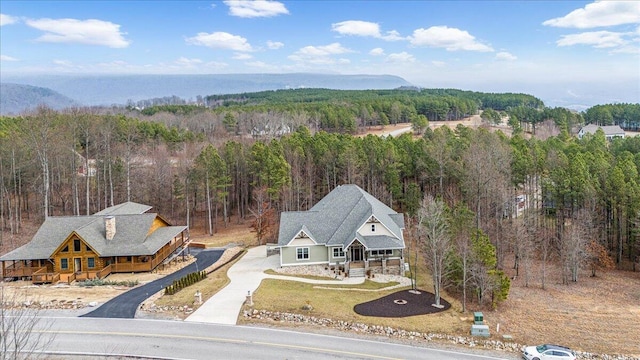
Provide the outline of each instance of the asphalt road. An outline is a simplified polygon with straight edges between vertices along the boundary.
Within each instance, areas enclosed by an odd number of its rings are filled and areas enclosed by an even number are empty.
[[[205,269],[217,261],[223,253],[223,250],[203,250],[195,254],[196,260],[195,262],[177,271],[162,278],[132,289],[108,301],[96,309],[81,316],[82,317],[113,318],[134,318],[137,310],[141,303],[154,294],[172,284],[173,281],[180,278],[189,273]]]
[[[276,329],[158,320],[134,319],[104,319],[69,317],[42,318],[33,331],[41,335],[43,340],[52,340],[45,346],[41,346],[41,351],[58,359],[73,354],[84,359],[105,359],[110,356],[121,357],[143,357],[155,359],[188,359],[192,360],[219,359],[307,359],[311,360],[336,359],[411,359],[436,360],[518,359],[517,354],[498,354],[485,351],[468,349],[456,350],[427,347],[436,345],[425,343],[425,347],[386,342],[299,332]]]

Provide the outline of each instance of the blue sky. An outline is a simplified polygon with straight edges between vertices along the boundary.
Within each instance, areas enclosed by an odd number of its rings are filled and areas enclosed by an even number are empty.
[[[395,74],[416,85],[431,88],[450,87],[469,90],[527,92],[551,101],[581,103],[588,97],[599,96],[599,101],[640,102],[640,2],[634,1],[255,1],[0,1],[0,74],[199,74],[307,72],[345,74]]]

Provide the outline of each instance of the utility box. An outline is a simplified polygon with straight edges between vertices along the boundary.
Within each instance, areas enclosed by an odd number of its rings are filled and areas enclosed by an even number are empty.
[[[490,336],[489,329],[488,325],[475,325],[475,324],[471,326],[471,335],[474,336],[488,337]]]
[[[481,312],[474,312],[474,324],[477,325],[482,325],[483,323],[483,313]]]

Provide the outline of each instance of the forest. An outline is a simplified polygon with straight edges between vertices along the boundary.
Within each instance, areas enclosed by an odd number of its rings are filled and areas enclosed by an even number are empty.
[[[564,283],[576,282],[584,268],[594,272],[606,267],[633,270],[640,253],[640,135],[607,141],[602,131],[579,140],[573,135],[584,121],[603,124],[640,121],[639,104],[600,105],[579,114],[563,108],[547,108],[537,98],[522,94],[489,94],[447,89],[423,90],[348,91],[304,89],[206,97],[201,104],[111,108],[76,108],[58,111],[43,107],[20,116],[0,118],[0,242],[2,254],[18,246],[24,223],[40,224],[48,216],[91,214],[120,202],[133,201],[150,205],[172,223],[202,228],[211,235],[232,222],[262,221],[261,241],[276,242],[279,212],[308,209],[339,184],[356,184],[397,211],[406,213],[406,239],[428,249],[423,226],[426,217],[433,218],[429,204],[436,201],[447,227],[445,282],[462,293],[471,291],[479,302],[498,301],[508,293],[508,282],[501,270],[511,267],[530,284],[545,286],[546,274],[530,270],[533,260],[557,264]],[[485,126],[429,129],[426,122],[461,119],[481,112],[488,123],[508,118],[512,136]],[[365,129],[386,127],[412,122],[415,132],[395,137],[359,136]],[[555,135],[535,136],[542,126],[556,128]]]

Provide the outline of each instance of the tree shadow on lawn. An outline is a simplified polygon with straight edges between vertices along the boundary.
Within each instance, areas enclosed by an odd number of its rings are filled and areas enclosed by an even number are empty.
[[[354,311],[358,314],[364,316],[384,317],[395,318],[436,313],[444,311],[450,308],[451,304],[441,298],[440,302],[443,307],[439,308],[431,305],[435,303],[435,295],[422,290],[417,290],[421,293],[416,294],[411,290],[403,290],[372,301],[359,304],[354,306]]]

